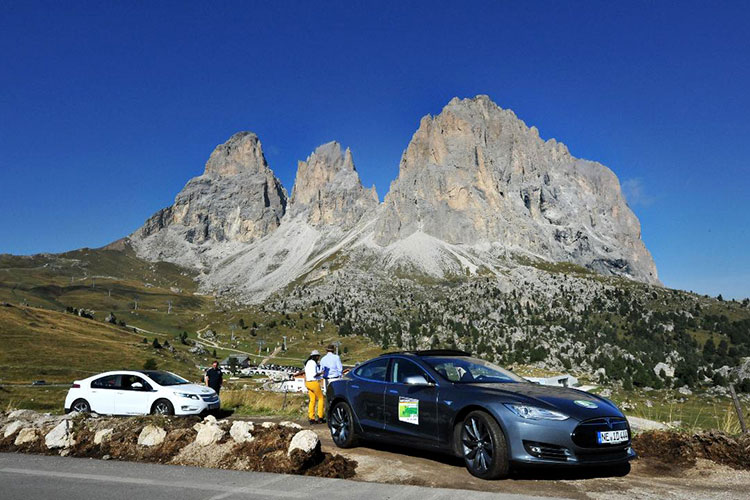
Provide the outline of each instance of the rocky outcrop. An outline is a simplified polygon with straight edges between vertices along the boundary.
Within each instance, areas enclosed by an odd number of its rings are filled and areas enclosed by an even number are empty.
[[[320,146],[304,161],[299,161],[296,178],[289,208],[289,217],[304,215],[308,223],[314,227],[329,226],[338,226],[347,230],[359,221],[363,214],[376,208],[379,202],[374,186],[370,189],[365,189],[362,185],[353,161],[351,151],[347,148],[343,153],[339,143],[331,142]]]
[[[518,252],[552,261],[567,261],[607,274],[622,275],[652,283],[658,282],[655,264],[641,240],[639,222],[625,202],[616,176],[603,165],[573,157],[562,143],[541,140],[535,127],[529,128],[509,110],[501,109],[485,95],[471,99],[453,99],[437,117],[425,116],[401,159],[400,172],[384,201],[384,209],[375,229],[375,242],[384,246],[403,240],[416,233],[424,233],[447,243],[473,246],[493,244],[513,252]]]
[[[287,198],[286,192],[267,164],[258,136],[249,132],[241,132],[234,135],[225,143],[217,147],[209,157],[202,175],[191,180],[177,196],[173,205],[156,213],[130,237],[139,255],[150,260],[167,260],[189,265],[194,263],[189,254],[192,246],[208,245],[225,242],[251,242],[268,234],[278,227],[286,210]]]
[[[285,191],[266,163],[258,137],[243,131],[216,148],[207,162],[204,174],[189,181],[172,206],[157,213],[130,237],[137,255],[151,261],[164,260],[200,270],[201,292],[227,294],[244,302],[261,302],[287,285],[301,279],[323,283],[336,258],[341,265],[375,266],[392,272],[399,268],[408,272],[399,275],[427,274],[437,279],[490,272],[510,287],[509,273],[525,263],[570,262],[596,272],[659,284],[654,261],[641,240],[640,224],[623,197],[617,177],[604,165],[573,157],[562,142],[541,139],[535,127],[527,127],[512,111],[501,109],[485,95],[470,99],[454,99],[436,116],[424,117],[401,159],[400,172],[381,205],[374,189],[363,188],[350,151],[333,141],[318,147],[305,161],[299,162],[295,183],[288,205]]]

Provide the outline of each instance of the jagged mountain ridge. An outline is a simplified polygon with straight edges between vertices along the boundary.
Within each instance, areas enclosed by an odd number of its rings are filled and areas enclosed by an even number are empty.
[[[351,152],[348,148],[342,153],[340,145],[334,141],[320,146],[304,161],[299,162],[291,200],[289,216],[294,217],[306,212],[308,223],[314,226],[335,225],[345,228],[351,228],[357,223],[364,213],[374,208],[380,203],[374,186],[368,191],[362,185],[355,169]]]
[[[260,302],[292,282],[320,280],[332,272],[330,260],[337,260],[337,266],[366,266],[441,277],[480,272],[494,274],[501,281],[514,266],[514,255],[555,262],[571,262],[604,274],[618,275],[650,283],[658,283],[655,264],[640,238],[640,224],[623,199],[616,176],[602,164],[574,158],[561,142],[541,140],[535,128],[528,128],[512,111],[500,108],[485,95],[470,99],[453,99],[437,117],[425,116],[403,155],[399,175],[381,204],[374,189],[364,189],[355,168],[351,152],[332,142],[321,146],[300,164],[290,200],[266,163],[257,135],[240,132],[214,151],[203,175],[189,182],[171,206],[157,213],[129,238],[138,255],[149,260],[164,260],[202,270],[202,290],[232,295],[244,302]]]
[[[190,180],[176,197],[173,205],[159,211],[147,220],[145,224],[129,237],[138,250],[139,255],[150,260],[161,260],[178,263],[193,268],[203,268],[210,265],[212,258],[202,259],[201,255],[213,244],[232,243],[250,243],[271,233],[279,226],[286,210],[288,196],[284,188],[268,166],[258,137],[250,132],[239,132],[231,137],[227,142],[216,147],[208,159],[203,174]]]

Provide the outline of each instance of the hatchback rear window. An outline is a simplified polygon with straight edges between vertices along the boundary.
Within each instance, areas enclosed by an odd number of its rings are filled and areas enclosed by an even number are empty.
[[[109,375],[97,379],[91,382],[91,388],[106,389],[121,389],[121,375]]]

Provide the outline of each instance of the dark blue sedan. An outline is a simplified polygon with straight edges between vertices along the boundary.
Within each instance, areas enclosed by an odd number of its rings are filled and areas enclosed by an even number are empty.
[[[434,350],[385,354],[359,365],[341,379],[331,382],[328,387],[329,425],[333,440],[341,448],[353,447],[359,439],[389,441],[397,444],[449,453],[463,458],[469,473],[481,478],[492,479],[507,476],[511,464],[564,465],[568,466],[597,465],[624,466],[636,456],[630,445],[630,428],[622,412],[610,401],[602,397],[573,389],[537,385],[491,363],[475,358],[462,351]]]

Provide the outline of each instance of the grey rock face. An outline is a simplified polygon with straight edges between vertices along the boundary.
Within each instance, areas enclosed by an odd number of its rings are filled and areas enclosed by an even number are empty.
[[[601,164],[573,157],[564,145],[552,139],[544,142],[534,127],[529,128],[509,110],[503,110],[484,95],[471,99],[453,99],[436,117],[425,116],[402,157],[399,174],[381,205],[374,189],[363,189],[350,152],[334,141],[318,147],[305,161],[300,161],[290,203],[283,188],[268,166],[257,136],[248,132],[238,133],[214,150],[206,165],[204,174],[191,180],[177,196],[174,204],[151,217],[130,239],[138,255],[149,260],[165,260],[201,270],[201,291],[233,296],[242,302],[261,302],[301,277],[318,282],[332,274],[331,257],[342,257],[341,266],[368,265],[389,271],[398,269],[440,277],[491,272],[508,283],[507,274],[519,265],[518,255],[537,261],[571,262],[603,274],[618,275],[650,283],[659,283],[653,259],[641,240],[639,222],[626,203],[615,175]]]
[[[183,254],[190,251],[190,246],[226,242],[249,242],[263,237],[277,228],[286,210],[287,195],[283,187],[267,165],[258,136],[249,132],[239,132],[215,149],[207,161],[203,175],[190,180],[177,196],[173,205],[157,212],[138,230],[130,237],[140,255],[153,260],[168,260],[180,262]]]
[[[296,217],[304,214],[308,223],[314,227],[333,225],[348,229],[358,222],[364,213],[377,207],[379,202],[374,186],[368,190],[363,188],[353,162],[351,151],[347,148],[345,152],[341,152],[341,146],[335,141],[320,146],[304,161],[299,161],[296,178],[289,208],[289,217]]]
[[[652,258],[640,238],[640,224],[624,200],[617,177],[601,164],[573,157],[562,143],[541,140],[535,127],[529,128],[509,110],[501,109],[485,95],[471,99],[453,99],[437,117],[425,116],[401,160],[399,177],[392,183],[375,230],[375,242],[386,246],[420,231],[448,243],[468,245],[498,244],[509,250],[538,256],[548,260],[572,262],[606,274],[625,275],[645,282],[658,283],[657,272]]]

